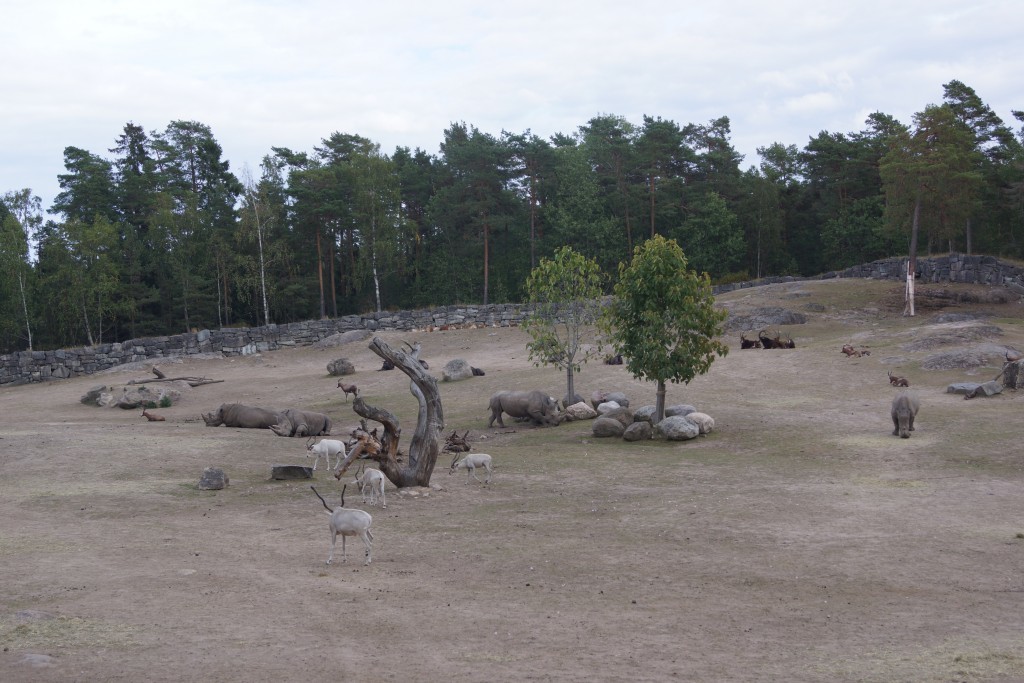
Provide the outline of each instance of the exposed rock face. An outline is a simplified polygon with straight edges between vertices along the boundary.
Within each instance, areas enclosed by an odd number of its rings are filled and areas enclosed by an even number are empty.
[[[229,479],[223,469],[212,467],[206,467],[203,472],[198,485],[199,490],[218,490],[223,489],[228,486]]]
[[[699,427],[685,416],[678,415],[667,417],[656,425],[654,429],[656,435],[658,435],[668,440],[689,440],[697,437],[700,432]]]
[[[180,402],[183,390],[192,389],[186,382],[170,382],[155,386],[137,385],[119,387],[100,385],[93,387],[84,394],[80,400],[82,404],[104,407],[116,406],[129,411],[143,407],[159,406],[163,402],[169,401],[172,405]]]
[[[563,413],[567,421],[582,420],[587,420],[596,418],[599,414],[584,402],[581,402],[568,406]]]
[[[339,358],[329,362],[327,366],[327,370],[330,376],[342,376],[354,374],[356,370],[353,363],[346,358]]]
[[[474,376],[473,369],[471,365],[463,359],[454,359],[446,363],[442,370],[442,381],[448,382],[453,381],[458,381],[470,378]]]
[[[979,396],[992,396],[1001,393],[1003,389],[1002,385],[995,381],[991,381],[983,383],[974,383],[970,382],[954,383],[947,386],[946,393],[952,393],[963,394],[967,397],[973,398]]]
[[[598,417],[594,422],[592,428],[592,432],[595,437],[620,437],[624,434],[625,426],[617,419],[606,417]]]
[[[627,427],[623,433],[623,439],[629,442],[649,440],[653,437],[653,428],[649,421],[640,421],[633,423]]]

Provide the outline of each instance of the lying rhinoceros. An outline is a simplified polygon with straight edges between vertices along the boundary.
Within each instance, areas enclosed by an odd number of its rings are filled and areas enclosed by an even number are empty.
[[[282,412],[280,421],[270,427],[278,436],[294,436],[301,437],[325,435],[329,435],[331,430],[331,420],[326,414],[296,409],[287,409]]]
[[[489,408],[492,414],[488,422],[490,428],[496,419],[500,427],[505,428],[502,418],[503,412],[514,418],[525,418],[542,425],[558,425],[561,421],[558,411],[556,399],[543,392],[535,390],[533,391],[503,391],[495,393],[490,399]]]
[[[232,404],[223,404],[214,412],[201,414],[203,419],[207,426],[216,427],[222,425],[230,427],[249,428],[270,428],[282,421],[282,412],[234,403]]]

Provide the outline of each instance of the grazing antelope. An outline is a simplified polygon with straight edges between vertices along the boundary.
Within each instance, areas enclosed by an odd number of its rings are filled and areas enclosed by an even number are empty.
[[[470,454],[459,460],[457,454],[451,463],[449,474],[453,474],[459,469],[467,469],[467,484],[470,476],[479,481],[481,481],[475,473],[475,468],[484,468],[487,473],[485,479],[482,483],[490,483],[493,469],[492,464],[492,457],[487,454]]]

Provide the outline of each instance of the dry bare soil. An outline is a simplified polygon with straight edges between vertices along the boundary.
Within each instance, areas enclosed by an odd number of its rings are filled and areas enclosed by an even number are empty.
[[[588,421],[544,429],[516,424],[488,430],[486,403],[495,390],[538,388],[563,396],[564,375],[529,363],[519,328],[381,334],[392,345],[419,341],[435,375],[447,360],[463,357],[487,375],[441,386],[448,430],[469,431],[476,450],[493,454],[497,471],[489,487],[447,473],[447,461],[438,464],[429,496],[400,496],[389,484],[387,509],[373,508],[374,562],[364,568],[361,543],[349,543],[349,562],[324,566],[329,546],[327,515],[306,482],[270,480],[272,464],[307,464],[303,442],[256,430],[205,427],[198,414],[226,402],[323,410],[335,418],[337,435],[358,422],[325,368],[328,360],[348,356],[366,401],[399,415],[408,440],[417,409],[401,371],[384,372],[364,341],[332,349],[298,348],[249,357],[160,363],[167,375],[201,375],[226,381],[195,388],[153,424],[134,412],[84,406],[78,400],[90,387],[149,376],[146,367],[0,391],[0,681],[664,681],[1024,681],[1024,505],[1019,391],[969,401],[944,391],[951,381],[985,381],[997,375],[1005,349],[1024,349],[1023,309],[1015,299],[995,304],[983,287],[952,287],[953,299],[920,297],[917,317],[903,317],[900,284],[846,280],[792,283],[735,292],[719,298],[736,316],[773,305],[808,315],[808,323],[780,328],[798,342],[796,350],[739,350],[739,330],[729,329],[730,353],[689,385],[669,385],[669,403],[691,403],[716,419],[714,433],[688,442],[593,439]],[[626,367],[590,362],[577,378],[577,391],[623,390],[635,407],[654,402],[654,386],[631,378]],[[891,435],[889,369],[908,377],[923,404],[912,439]],[[200,491],[196,484],[206,466],[224,467],[231,481],[224,491]],[[341,487],[321,467],[314,483],[335,504]],[[871,356],[849,359],[839,352],[844,343],[870,347]],[[366,508],[349,489],[348,505]],[[968,314],[947,323],[942,312]]]

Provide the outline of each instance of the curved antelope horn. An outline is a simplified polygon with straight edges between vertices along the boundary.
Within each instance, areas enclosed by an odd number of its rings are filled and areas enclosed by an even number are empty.
[[[344,484],[341,493],[341,506],[344,507],[344,499],[345,491],[347,487],[347,483],[345,486]]]
[[[306,442],[307,449],[310,445],[311,445],[315,437],[312,435],[310,435]]]
[[[458,454],[456,454],[453,458],[452,462],[450,467],[454,467],[458,459]]]

